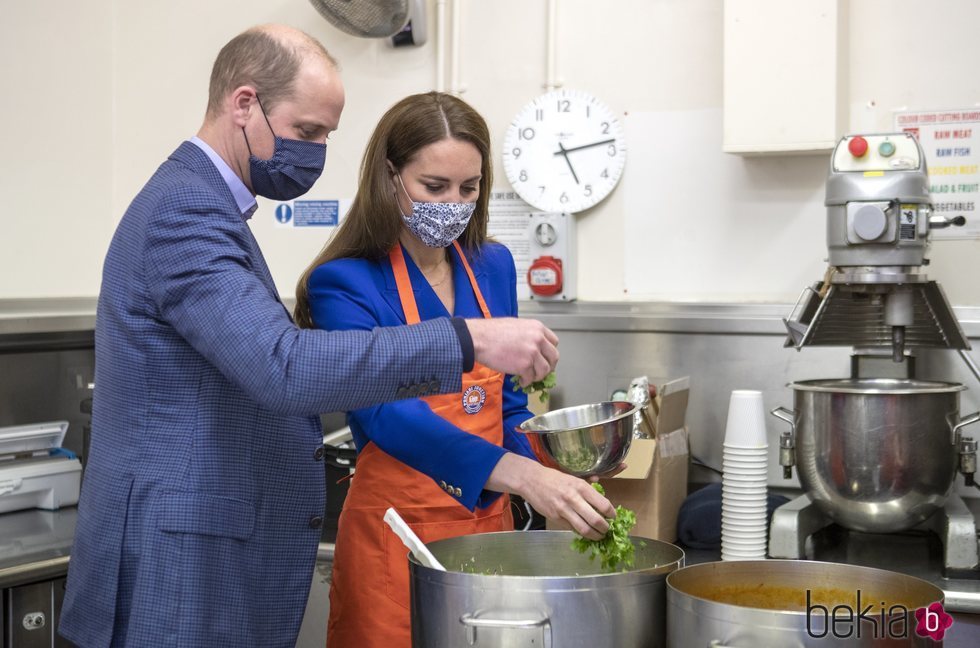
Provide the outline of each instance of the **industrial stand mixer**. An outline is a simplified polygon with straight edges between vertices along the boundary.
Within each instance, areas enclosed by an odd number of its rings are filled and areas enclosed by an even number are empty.
[[[925,552],[918,545],[941,543],[941,564],[923,568],[937,573],[914,573],[944,581],[948,608],[980,612],[980,566],[976,520],[953,488],[958,472],[971,485],[976,467],[976,442],[963,434],[964,428],[980,420],[980,413],[960,417],[959,393],[967,388],[957,383],[921,380],[914,375],[917,349],[956,349],[978,381],[980,372],[968,353],[969,343],[940,285],[923,273],[932,229],[964,225],[965,218],[935,215],[930,196],[926,157],[917,140],[908,132],[844,136],[833,151],[826,188],[828,268],[825,278],[806,288],[786,322],[788,347],[845,346],[853,347],[850,378],[792,382],[795,409],[776,408],[772,413],[792,426],[780,438],[780,460],[787,478],[795,465],[805,494],[774,511],[770,530],[769,555],[774,558],[814,558],[857,563],[870,556],[901,560]]]

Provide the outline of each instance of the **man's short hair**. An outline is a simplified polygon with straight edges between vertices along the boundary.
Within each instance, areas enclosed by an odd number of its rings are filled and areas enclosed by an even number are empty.
[[[229,41],[220,51],[215,60],[210,77],[207,116],[214,117],[221,113],[223,100],[233,90],[243,85],[253,85],[261,98],[264,109],[271,110],[277,103],[289,99],[293,94],[295,81],[303,61],[310,55],[322,57],[329,65],[336,67],[337,63],[320,42],[305,33],[297,31],[298,39],[280,38],[259,27],[247,30]]]

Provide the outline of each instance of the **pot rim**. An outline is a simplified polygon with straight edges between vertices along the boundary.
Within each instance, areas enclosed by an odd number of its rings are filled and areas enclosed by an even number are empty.
[[[946,597],[945,591],[933,583],[918,577],[891,570],[854,564],[811,560],[773,559],[759,559],[736,561],[715,561],[686,565],[668,574],[665,580],[668,606],[685,607],[685,604],[697,604],[701,613],[706,609],[743,614],[759,614],[772,618],[798,618],[806,615],[806,611],[783,609],[764,608],[719,601],[693,594],[676,582],[692,574],[720,568],[756,568],[763,572],[768,568],[801,569],[846,570],[854,574],[864,574],[871,578],[877,574],[883,577],[896,578],[909,586],[913,584],[923,588],[931,588],[936,589],[940,597],[938,601],[945,605]],[[720,579],[730,578],[727,574],[721,574]],[[907,609],[911,614],[914,609]]]
[[[670,573],[684,567],[686,563],[686,552],[675,544],[651,538],[630,534],[630,539],[634,542],[642,542],[649,546],[658,545],[672,554],[667,560],[645,568],[631,568],[624,571],[600,572],[596,573],[556,575],[482,574],[452,569],[440,570],[421,564],[415,556],[406,548],[407,557],[409,564],[410,576],[438,580],[469,580],[475,583],[540,583],[544,582],[563,583],[581,583],[585,581],[594,580],[599,583],[614,581],[618,583],[637,582],[644,582],[653,577],[665,577]],[[438,543],[458,541],[462,538],[474,538],[478,536],[484,539],[496,536],[511,538],[523,536],[530,537],[560,539],[562,546],[568,545],[568,551],[573,551],[568,541],[575,536],[574,532],[558,530],[536,530],[532,531],[504,531],[458,536],[432,542],[427,544],[439,558]]]
[[[875,378],[837,378],[835,379],[815,379],[790,382],[787,386],[797,391],[805,391],[823,393],[878,394],[885,395],[954,393],[967,390],[965,386],[959,383],[911,379]]]

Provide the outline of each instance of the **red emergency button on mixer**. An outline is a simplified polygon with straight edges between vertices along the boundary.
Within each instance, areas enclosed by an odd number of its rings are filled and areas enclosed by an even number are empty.
[[[863,157],[866,153],[869,147],[867,140],[859,135],[851,139],[848,144],[848,151],[855,157]]]

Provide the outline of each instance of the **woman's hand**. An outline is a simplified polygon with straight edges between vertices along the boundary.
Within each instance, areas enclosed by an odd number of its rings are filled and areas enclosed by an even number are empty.
[[[500,460],[488,478],[485,488],[496,491],[514,493],[521,496],[536,510],[547,518],[566,520],[574,530],[584,537],[595,540],[601,539],[609,529],[608,519],[615,517],[615,509],[610,502],[593,488],[586,481],[546,467],[528,458],[508,452]]]

